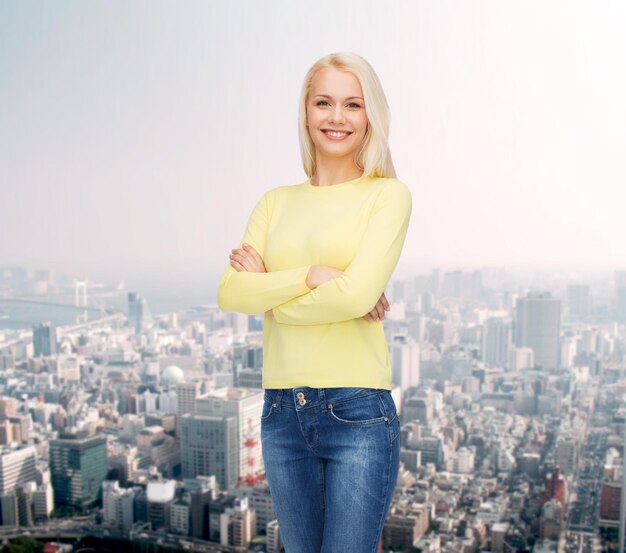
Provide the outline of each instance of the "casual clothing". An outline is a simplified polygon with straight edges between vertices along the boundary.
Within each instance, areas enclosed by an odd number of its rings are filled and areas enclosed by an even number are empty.
[[[314,388],[359,387],[391,390],[391,365],[382,321],[369,322],[361,317],[373,308],[385,289],[399,259],[407,231],[412,208],[411,193],[407,186],[397,179],[361,177],[347,182],[321,187],[313,185],[309,179],[302,184],[281,186],[267,191],[258,202],[251,215],[242,241],[252,246],[263,258],[268,273],[237,271],[228,263],[221,278],[218,291],[218,304],[221,310],[257,314],[273,309],[273,316],[265,315],[263,330],[263,388],[273,389],[306,386]],[[310,290],[305,281],[311,265],[327,265],[344,271],[342,275]]]
[[[266,474],[286,553],[376,553],[397,480],[400,460],[400,423],[393,398],[388,390],[349,387],[316,389],[304,386],[290,389],[265,389],[261,422],[262,453]]]

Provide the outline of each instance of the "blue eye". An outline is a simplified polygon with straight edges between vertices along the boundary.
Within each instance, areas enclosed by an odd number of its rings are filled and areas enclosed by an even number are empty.
[[[322,100],[322,101],[317,102],[317,104],[316,105],[327,104],[328,102]]]

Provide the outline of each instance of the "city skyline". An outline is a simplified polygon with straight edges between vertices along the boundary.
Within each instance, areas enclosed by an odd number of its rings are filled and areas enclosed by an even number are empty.
[[[387,373],[395,409],[401,462],[391,507],[383,526],[378,552],[424,550],[442,553],[468,548],[493,551],[617,550],[623,459],[626,320],[626,271],[615,271],[611,283],[559,284],[554,293],[538,292],[538,281],[528,289],[513,273],[457,270],[432,272],[389,281],[391,310],[380,324],[388,344]],[[265,471],[260,425],[280,429],[286,409],[275,408],[296,401],[295,390],[272,398],[264,393],[266,372],[261,318],[206,305],[151,316],[141,293],[127,291],[125,310],[102,312],[87,320],[79,306],[70,324],[47,323],[0,330],[0,504],[0,526],[6,539],[34,538],[57,550],[51,540],[71,541],[75,547],[107,548],[113,540],[119,548],[138,541],[189,551],[281,553],[282,535]],[[51,274],[38,274],[37,282],[0,266],[0,287],[7,298],[26,302],[58,298]],[[21,298],[33,283],[41,292],[48,282],[49,296]],[[325,416],[318,404],[310,404],[310,416]],[[106,299],[111,289],[92,290],[98,300]],[[312,346],[303,345],[300,355],[311,356]],[[386,415],[375,424],[392,424]],[[77,282],[78,299],[84,283]]]
[[[601,10],[586,2],[481,5],[458,2],[420,3],[398,2],[384,8],[369,0],[358,5],[323,1],[312,8],[277,1],[272,7],[243,2],[189,3],[184,11],[156,1],[149,11],[139,4],[5,3],[0,7],[0,118],[0,232],[0,265],[51,268],[59,272],[91,274],[100,279],[125,280],[132,288],[151,281],[162,286],[206,283],[207,301],[211,301],[230,249],[241,239],[251,209],[266,189],[304,181],[296,135],[297,96],[305,71],[317,59],[330,51],[353,50],[367,58],[379,74],[392,111],[391,150],[398,174],[412,191],[415,208],[397,274],[436,266],[444,268],[494,266],[612,272],[624,268],[626,223],[616,196],[626,174],[619,157],[624,148],[626,77],[619,70],[619,52],[626,50],[626,8],[619,2],[606,2]]]

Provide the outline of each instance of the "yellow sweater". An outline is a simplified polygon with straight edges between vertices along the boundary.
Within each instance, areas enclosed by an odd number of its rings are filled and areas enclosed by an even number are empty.
[[[224,311],[258,314],[273,309],[273,316],[265,315],[263,330],[264,362],[262,388],[325,387],[357,387],[391,389],[391,369],[388,348],[382,321],[369,322],[361,317],[372,309],[382,294],[398,262],[405,239],[412,209],[411,193],[407,186],[395,178],[361,178],[321,188],[310,183],[310,179],[301,184],[280,186],[266,192],[254,208],[239,248],[244,242],[250,244],[263,258],[268,273],[238,272],[228,263],[221,278],[218,291],[218,306]],[[304,281],[311,265],[327,265],[344,271],[342,275],[310,290]]]

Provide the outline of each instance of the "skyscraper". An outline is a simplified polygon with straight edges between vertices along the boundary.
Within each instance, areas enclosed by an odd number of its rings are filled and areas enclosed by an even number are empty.
[[[589,316],[591,312],[591,308],[590,289],[588,285],[568,285],[567,290],[567,311],[570,318],[576,320],[586,320]]]
[[[511,327],[510,323],[500,318],[491,317],[485,322],[482,340],[482,361],[489,367],[505,367],[509,366],[511,345]]]
[[[616,321],[622,323],[626,323],[626,271],[615,271],[615,307]]]
[[[136,333],[140,333],[142,329],[144,315],[143,310],[144,304],[142,299],[136,292],[128,292],[128,318],[130,325],[134,328]]]
[[[239,474],[238,466],[239,456],[237,421],[236,417],[199,415],[185,414],[182,418],[181,454],[182,474],[184,478],[194,478],[198,476],[214,476],[223,490],[233,487],[237,482]]]
[[[50,466],[52,485],[54,489],[55,501],[55,506],[72,506],[82,510],[98,500],[102,484],[107,474],[107,452],[105,436],[88,436],[87,431],[77,433],[61,433],[58,439],[50,440]]]
[[[550,292],[530,292],[523,298],[518,298],[516,304],[516,318],[515,341],[517,347],[529,347],[533,350],[535,365],[544,369],[553,369],[559,366],[559,352],[561,301],[553,298]]]
[[[196,414],[196,400],[204,390],[204,384],[200,381],[192,381],[190,382],[181,382],[176,384],[176,435],[180,438],[182,431],[182,417],[186,414]]]
[[[37,480],[36,461],[36,451],[34,446],[27,446],[16,449],[12,448],[0,448],[0,495],[12,492],[20,486],[29,482]]]
[[[404,390],[406,390],[411,387],[418,387],[420,379],[420,351],[419,344],[410,338],[406,338],[403,336],[396,336],[390,345],[391,352],[392,380],[393,384],[399,386]]]
[[[236,445],[238,452],[238,464],[237,477],[254,477],[260,474],[262,470],[262,459],[260,433],[260,418],[263,407],[263,391],[256,389],[229,387],[223,387],[207,393],[196,399],[196,414],[220,417],[235,417],[237,425],[237,440]]]
[[[33,327],[33,334],[34,356],[39,357],[40,355],[47,356],[54,355],[57,351],[57,336],[56,327],[50,322],[46,322]]]

